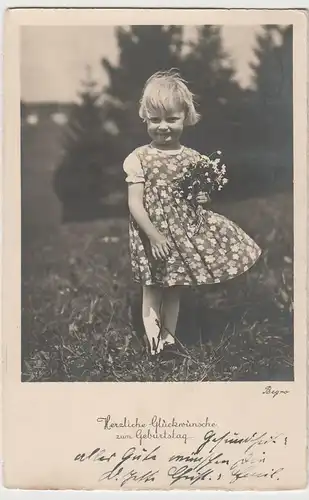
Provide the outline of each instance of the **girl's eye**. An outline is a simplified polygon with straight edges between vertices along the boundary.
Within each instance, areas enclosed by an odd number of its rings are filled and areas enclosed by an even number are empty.
[[[177,121],[178,119],[178,117],[168,117],[167,119],[166,117],[166,122],[169,123],[173,123]],[[150,117],[149,120],[152,123],[160,123],[161,119],[157,117]]]

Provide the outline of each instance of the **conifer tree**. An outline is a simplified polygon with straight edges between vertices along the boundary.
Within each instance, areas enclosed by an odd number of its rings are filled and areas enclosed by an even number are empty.
[[[111,177],[107,169],[112,157],[112,138],[106,131],[104,127],[104,118],[105,110],[101,103],[102,96],[100,91],[96,89],[97,84],[92,77],[90,67],[87,66],[86,78],[81,83],[81,90],[79,94],[79,102],[73,106],[64,138],[62,160],[54,175],[54,189],[64,208],[64,212],[77,210],[79,206],[81,212],[88,207],[96,205],[106,193],[110,183]]]
[[[197,28],[197,37],[187,43],[184,65],[184,75],[197,98],[198,108],[201,115],[201,120],[195,130],[189,131],[190,140],[197,149],[208,152],[214,149],[226,149],[229,144],[230,129],[229,118],[233,109],[241,97],[241,91],[235,79],[235,72],[232,62],[223,45],[221,27],[209,25],[204,25]]]
[[[265,165],[265,176],[268,170],[270,181],[278,185],[291,181],[293,165],[293,70],[292,43],[293,35],[292,26],[283,27],[269,24],[257,38],[257,45],[255,51],[256,61],[251,66],[254,73],[255,101],[254,112],[252,118],[256,131],[255,135],[261,149],[269,153],[269,157]]]
[[[257,46],[255,50],[255,54],[257,61],[251,65],[254,75],[254,85],[256,89],[257,97],[261,105],[259,109],[261,112],[266,113],[269,120],[277,123],[274,132],[280,128],[291,127],[292,109],[292,78],[293,74],[292,67],[292,26],[283,27],[277,26],[269,25],[264,28],[264,32],[257,37]]]
[[[108,119],[113,122],[119,132],[118,139],[118,146],[119,158],[121,158],[135,147],[147,140],[145,128],[138,115],[138,106],[144,83],[156,71],[176,68],[181,71],[182,30],[181,26],[151,26],[135,25],[128,27],[119,27],[116,31],[119,50],[119,60],[117,65],[112,65],[107,59],[103,59],[102,63],[108,75],[109,81],[105,91],[111,103],[109,108]]]

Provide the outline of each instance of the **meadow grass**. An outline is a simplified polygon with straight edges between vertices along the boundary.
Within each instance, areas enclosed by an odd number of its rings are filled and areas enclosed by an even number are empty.
[[[286,192],[268,197],[219,204],[215,209],[234,220],[260,244],[264,252],[259,262],[248,272],[224,284],[187,288],[183,292],[177,335],[184,349],[183,356],[166,362],[151,359],[147,351],[141,316],[141,299],[139,286],[132,283],[128,247],[127,218],[104,219],[92,222],[64,224],[40,230],[32,238],[26,233],[23,251],[22,296],[22,380],[27,382],[40,381],[167,381],[210,381],[293,380],[293,282],[292,199]]]

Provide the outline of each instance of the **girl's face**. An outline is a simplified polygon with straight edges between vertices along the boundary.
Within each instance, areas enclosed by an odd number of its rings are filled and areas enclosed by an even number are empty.
[[[174,109],[169,111],[160,110],[154,111],[150,111],[147,121],[147,130],[150,137],[155,145],[161,148],[171,149],[179,147],[179,140],[183,131],[185,116],[184,111]]]

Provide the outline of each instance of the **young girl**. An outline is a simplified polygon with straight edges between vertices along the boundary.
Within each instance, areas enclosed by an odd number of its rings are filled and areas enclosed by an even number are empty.
[[[261,253],[260,248],[247,234],[234,223],[223,216],[203,208],[203,224],[199,223],[195,212],[186,199],[176,196],[173,181],[187,168],[202,156],[196,151],[180,144],[180,140],[184,127],[196,124],[199,118],[194,106],[193,96],[180,76],[172,71],[155,73],[146,83],[140,103],[139,115],[147,125],[147,129],[151,142],[134,150],[124,161],[124,169],[128,186],[128,202],[130,213],[129,232],[133,280],[141,284],[143,288],[142,316],[151,354],[157,353],[175,348],[175,334],[179,310],[180,290],[183,285],[202,285],[223,282],[248,270],[257,260]],[[195,199],[198,204],[203,205],[209,201],[207,194],[200,192]]]

